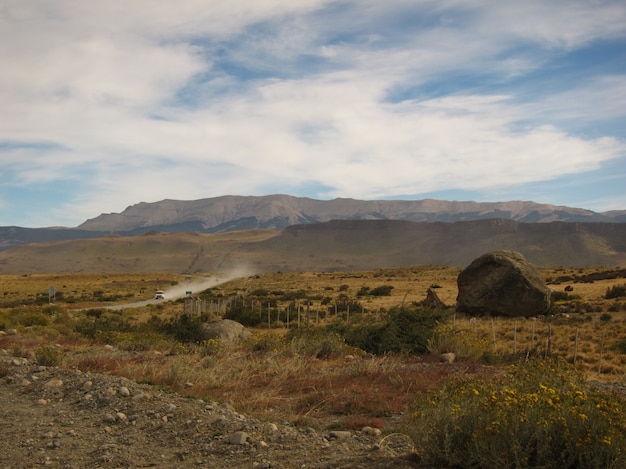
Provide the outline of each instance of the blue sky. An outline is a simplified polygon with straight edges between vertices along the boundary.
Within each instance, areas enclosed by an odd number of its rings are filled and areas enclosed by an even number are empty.
[[[279,193],[323,199],[423,199],[494,201],[524,200],[604,211],[626,208],[626,5],[623,1],[531,0],[361,0],[357,1],[285,0],[159,0],[80,2],[72,0],[3,0],[0,9],[0,226],[75,226],[101,213],[120,212],[132,204],[167,199],[189,200],[226,195],[262,195]]]

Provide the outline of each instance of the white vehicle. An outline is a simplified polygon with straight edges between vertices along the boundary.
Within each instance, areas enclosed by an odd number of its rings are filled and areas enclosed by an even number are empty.
[[[155,296],[155,300],[163,300],[165,299],[164,292],[162,291],[156,291]]]

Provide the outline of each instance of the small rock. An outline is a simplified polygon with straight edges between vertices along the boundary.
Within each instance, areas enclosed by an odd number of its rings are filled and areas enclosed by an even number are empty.
[[[38,405],[43,406],[47,405],[48,404],[48,400],[44,399],[38,399],[37,402]]]
[[[150,398],[149,394],[142,392],[138,392],[140,393],[135,394],[132,399],[136,401],[146,400]]]
[[[93,382],[89,380],[83,383],[82,388],[85,390],[91,389],[93,386]]]
[[[126,397],[130,396],[130,392],[128,388],[124,386],[121,386],[118,391],[119,391],[119,393],[122,397]]]
[[[371,436],[377,437],[381,435],[381,433],[382,433],[380,429],[373,427],[367,426],[362,428],[362,433],[366,435]]]
[[[8,335],[15,335],[17,334],[17,330],[12,328],[8,329],[6,331],[7,336]]]
[[[116,421],[116,416],[110,413],[106,413],[103,417],[103,422],[106,423],[115,423]]]
[[[115,415],[115,419],[118,421],[126,421],[128,420],[127,416],[123,413],[121,412],[117,412]]]
[[[45,387],[52,388],[59,388],[63,386],[63,380],[59,379],[51,379],[51,380],[45,383]]]
[[[229,442],[231,444],[237,444],[242,445],[246,444],[248,439],[248,435],[246,432],[242,431],[237,431],[230,437]]]
[[[455,361],[456,357],[456,355],[454,353],[450,352],[449,353],[445,353],[441,354],[439,358],[440,362],[445,363],[452,363]]]

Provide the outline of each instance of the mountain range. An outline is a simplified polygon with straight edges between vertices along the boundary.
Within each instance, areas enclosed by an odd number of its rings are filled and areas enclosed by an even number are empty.
[[[371,201],[340,199],[325,201],[281,195],[266,196],[228,196],[190,201],[165,200],[153,203],[138,203],[119,213],[102,214],[74,228],[38,228],[0,227],[0,273],[88,272],[125,271],[211,272],[246,265],[255,271],[278,270],[362,270],[413,264],[436,264],[463,266],[486,251],[497,249],[519,250],[533,263],[544,266],[618,266],[626,264],[626,210],[598,213],[589,210],[519,201],[486,203],[430,200],[406,201],[397,200]]]
[[[359,220],[394,220],[436,222],[450,222],[497,218],[526,222],[626,222],[626,210],[598,213],[589,210],[523,201],[499,202],[490,203],[447,201],[429,199],[419,200],[381,200],[367,201],[343,198],[325,201],[286,195],[271,195],[267,196],[226,196],[189,201],[167,200],[151,203],[140,203],[130,206],[120,213],[102,214],[81,224],[78,228],[92,231],[138,233],[150,230],[173,231],[219,232],[258,228],[281,230],[291,225],[317,223],[340,219]]]

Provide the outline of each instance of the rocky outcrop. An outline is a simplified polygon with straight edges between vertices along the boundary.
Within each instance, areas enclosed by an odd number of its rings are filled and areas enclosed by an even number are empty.
[[[545,314],[550,306],[551,291],[546,286],[535,267],[526,261],[523,255],[517,252],[504,250],[491,252],[481,256],[473,261],[468,267],[459,274],[457,281],[458,288],[457,305],[457,311],[473,315],[492,315],[514,317],[528,317]]]
[[[251,333],[241,324],[235,321],[227,319],[215,322],[204,324],[201,333],[201,339],[204,340],[218,339],[230,344],[238,342],[240,340],[250,337]]]

